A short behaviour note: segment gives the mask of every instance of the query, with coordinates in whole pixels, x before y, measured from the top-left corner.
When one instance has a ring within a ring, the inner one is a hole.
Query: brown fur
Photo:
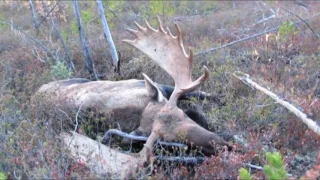
[[[97,131],[102,133],[111,128],[117,128],[125,132],[131,132],[135,130],[139,127],[143,112],[147,105],[152,106],[152,104],[159,104],[157,100],[158,96],[160,96],[165,99],[169,97],[171,94],[165,92],[165,98],[162,95],[163,87],[169,88],[165,85],[154,84],[155,87],[147,85],[144,80],[140,80],[108,81],[90,81],[86,79],[78,78],[64,80],[51,82],[47,84],[42,85],[36,94],[39,99],[36,101],[41,101],[41,105],[37,106],[44,106],[46,103],[45,109],[55,109],[56,113],[63,117],[62,111],[69,115],[73,121],[70,125],[68,118],[62,123],[65,127],[61,129],[74,129],[76,123],[75,119],[77,111],[79,111],[78,121],[86,126],[92,124],[93,128],[86,130],[86,133],[92,138],[96,137]],[[148,129],[147,133],[151,130],[153,119],[151,119],[144,125],[142,125],[143,129]],[[147,111],[152,111],[155,115],[157,110],[149,107]],[[60,129],[61,122],[57,120],[57,127]],[[147,86],[152,89],[149,90],[145,87]],[[148,133],[143,134],[148,135]]]

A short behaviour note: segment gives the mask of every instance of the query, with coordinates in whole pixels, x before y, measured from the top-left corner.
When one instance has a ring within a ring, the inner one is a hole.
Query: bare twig
[[[317,124],[316,122],[311,119],[308,118],[307,115],[302,112],[294,106],[287,102],[279,98],[277,95],[270,91],[262,87],[250,79],[249,80],[249,76],[240,72],[235,72],[233,75],[237,78],[242,81],[246,84],[251,86],[252,87],[261,91],[270,97],[283,106],[288,110],[294,114],[301,119],[303,123],[304,123],[312,130],[319,135],[320,135],[320,128]]]
[[[79,108],[76,114],[76,118],[75,119],[76,123],[74,131],[75,133],[78,127],[78,123],[79,125],[78,120],[78,116],[81,109],[84,103],[82,103]]]
[[[50,11],[47,12],[45,18],[44,16],[38,24],[37,23],[37,28],[42,24],[44,20],[48,17],[58,4],[58,3],[57,1],[53,7],[52,7]]]
[[[263,167],[255,165],[250,164],[248,163],[244,163],[244,165],[248,166],[250,168],[261,170],[263,170]]]
[[[232,45],[238,44],[238,43],[252,39],[268,33],[271,32],[276,31],[281,27],[279,26],[276,27],[271,29],[257,34],[253,35],[252,36],[237,40],[223,45],[218,47],[208,49],[195,54],[194,56],[196,56],[212,52],[223,48],[228,47]],[[308,18],[304,19],[304,21],[306,21],[316,17],[320,15],[320,13],[318,13]],[[294,22],[294,24],[298,24],[302,22],[301,20],[299,21]]]
[[[264,168],[260,166],[249,164],[251,163],[244,163],[244,165],[250,168],[260,170],[264,170]],[[288,172],[287,176],[292,177],[292,174],[289,174]]]
[[[37,49],[35,45],[34,48],[33,47],[32,52],[35,57],[42,62],[46,62],[47,61],[43,60],[39,54]]]
[[[307,25],[308,27],[317,38],[320,38],[320,36],[316,33],[314,31],[311,27],[306,21],[296,14],[295,14],[288,10],[282,7],[280,7],[290,14],[295,16],[300,19],[303,23]]]
[[[4,21],[0,21],[0,24],[6,24],[12,26],[10,27],[18,31],[26,36],[37,44],[41,47],[53,57],[54,57],[54,56],[48,48],[39,41],[26,33],[20,28],[19,28],[15,26],[11,23],[6,22]]]

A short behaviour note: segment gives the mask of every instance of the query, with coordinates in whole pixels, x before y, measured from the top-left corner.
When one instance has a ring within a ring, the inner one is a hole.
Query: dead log
[[[307,115],[302,112],[297,108],[288,102],[282,99],[272,92],[262,87],[253,81],[249,78],[249,75],[241,73],[242,72],[235,72],[233,75],[238,79],[245,83],[245,84],[249,85],[254,88],[264,93],[277,102],[283,106],[288,110],[294,114],[299,118],[301,119],[303,123],[307,125],[308,127],[309,128],[319,135],[320,135],[320,128],[317,124],[316,122],[311,119],[308,118]]]
[[[132,155],[125,154],[110,148],[83,135],[81,135],[75,132],[71,132],[69,133],[61,133],[60,137],[62,141],[70,152],[70,154],[74,159],[85,163],[86,166],[91,169],[91,171],[102,177],[106,177],[114,179],[123,179],[127,177],[133,177],[138,167],[140,162],[138,158]]]

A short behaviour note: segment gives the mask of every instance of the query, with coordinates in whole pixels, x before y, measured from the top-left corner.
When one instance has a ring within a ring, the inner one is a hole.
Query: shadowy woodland
[[[48,126],[41,126],[35,122],[32,115],[33,111],[45,111],[50,113],[49,109],[40,109],[31,103],[31,98],[40,86],[51,81],[76,77],[105,80],[143,79],[142,73],[146,74],[157,83],[173,85],[172,79],[145,55],[120,40],[132,37],[125,29],[129,27],[134,28],[134,21],[144,25],[144,18],[148,20],[153,27],[157,26],[157,15],[176,35],[174,23],[178,23],[182,30],[185,47],[191,47],[194,53],[193,68],[193,77],[199,77],[203,64],[210,69],[210,78],[199,90],[215,95],[218,101],[192,99],[192,103],[204,112],[209,124],[210,129],[234,144],[236,150],[228,153],[224,152],[207,158],[203,163],[195,165],[160,163],[151,175],[151,179],[232,179],[241,178],[264,179],[285,178],[294,179],[302,177],[306,179],[320,179],[320,135],[308,128],[299,118],[284,107],[263,93],[237,79],[232,74],[237,71],[248,74],[252,80],[271,91],[303,112],[320,126],[320,2],[314,1],[153,1],[103,1],[105,15],[116,48],[120,53],[120,73],[116,66],[113,55],[103,33],[102,24],[96,1],[78,1],[82,22],[88,52],[85,55],[79,36],[79,30],[72,1],[31,1],[0,1],[0,141],[0,179],[87,178],[102,178],[90,172],[83,164],[68,157],[68,153],[59,147],[57,137]]]

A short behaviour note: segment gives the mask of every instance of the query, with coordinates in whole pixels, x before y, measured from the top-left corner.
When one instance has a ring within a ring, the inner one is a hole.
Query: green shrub
[[[6,180],[7,178],[8,177],[4,174],[6,173],[0,172],[0,180]]]
[[[284,165],[281,154],[277,152],[272,153],[268,152],[266,154],[267,163],[264,167],[264,173],[267,178],[272,180],[275,179],[287,179],[287,172]],[[239,175],[241,180],[251,180],[252,178],[248,171],[244,168],[240,168],[239,171]]]
[[[287,179],[287,172],[286,172],[284,164],[282,158],[281,154],[277,152],[272,153],[268,152],[266,154],[267,161],[267,165],[264,166],[264,172],[268,179]]]
[[[52,71],[51,69],[51,74],[56,80],[60,80],[69,78],[72,75],[72,71],[68,70],[67,66],[65,66],[65,64],[63,62],[59,61],[55,64],[57,65],[54,65]]]
[[[240,168],[239,173],[240,179],[243,180],[251,180],[252,179],[248,171],[249,170],[247,170],[244,168]]]
[[[278,32],[279,40],[282,41],[286,41],[286,40],[290,35],[298,33],[299,32],[295,29],[294,24],[292,21],[286,22],[288,21],[286,21],[282,23],[279,28]]]

